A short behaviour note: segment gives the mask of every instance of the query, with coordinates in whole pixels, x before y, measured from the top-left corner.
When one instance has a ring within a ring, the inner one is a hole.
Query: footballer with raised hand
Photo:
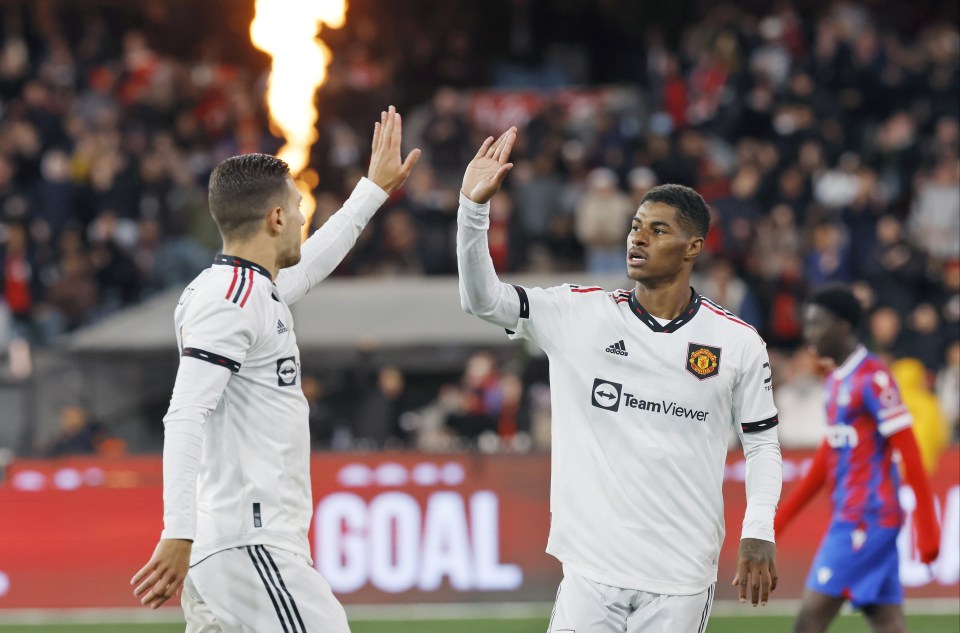
[[[709,211],[701,196],[685,186],[656,186],[644,196],[626,232],[626,268],[635,288],[610,292],[594,286],[564,285],[545,289],[514,286],[499,281],[488,250],[489,202],[512,166],[508,159],[517,133],[513,127],[496,140],[488,138],[466,169],[459,202],[457,248],[462,309],[541,347],[549,356],[552,409],[551,525],[547,551],[561,561],[564,574],[549,625],[549,632],[606,633],[703,633],[710,615],[724,530],[722,484],[728,440],[736,429],[746,454],[746,508],[735,579],[741,602],[765,605],[777,583],[773,522],[783,476],[769,361],[763,340],[752,327],[690,287],[691,273],[709,228]]]
[[[344,205],[301,247],[301,198],[285,161],[260,153],[229,158],[213,169],[209,189],[210,210],[223,238],[223,253],[186,288],[175,311],[176,335],[181,359],[165,423],[163,460],[164,529],[151,559],[130,581],[143,605],[156,609],[179,590],[189,633],[256,631],[262,633],[350,632],[344,610],[321,575],[312,566],[308,532],[313,510],[309,467],[310,445],[307,402],[300,385],[300,359],[290,307],[336,268],[388,195],[402,186],[420,156],[416,149],[401,161],[401,118],[392,105],[374,127],[370,167]]]

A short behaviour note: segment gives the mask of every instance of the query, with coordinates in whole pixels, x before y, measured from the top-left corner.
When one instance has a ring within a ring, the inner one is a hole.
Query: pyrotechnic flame
[[[307,220],[304,230],[305,239],[317,203],[310,192],[311,185],[316,185],[317,174],[308,168],[310,148],[317,139],[316,124],[318,113],[314,103],[315,92],[326,82],[327,68],[332,58],[331,50],[317,37],[323,25],[340,29],[346,20],[347,0],[255,0],[255,16],[250,27],[250,36],[254,46],[272,56],[271,72],[268,81],[266,100],[274,132],[282,135],[286,142],[276,155],[288,163],[298,188],[304,198],[301,208]]]

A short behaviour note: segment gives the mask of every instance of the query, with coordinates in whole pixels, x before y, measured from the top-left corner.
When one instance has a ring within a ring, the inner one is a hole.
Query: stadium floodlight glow
[[[285,142],[276,155],[288,163],[299,191],[303,197],[301,209],[307,221],[304,227],[304,238],[306,238],[316,206],[311,190],[318,183],[318,176],[309,166],[310,148],[317,139],[316,124],[318,114],[314,99],[317,90],[326,82],[328,66],[332,58],[331,50],[318,38],[323,25],[339,29],[346,21],[347,0],[255,0],[255,17],[250,26],[250,37],[254,46],[271,56],[272,60],[267,86],[266,99],[273,133],[284,136]]]

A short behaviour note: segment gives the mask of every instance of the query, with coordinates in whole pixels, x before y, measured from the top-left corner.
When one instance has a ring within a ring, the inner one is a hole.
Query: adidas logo
[[[605,349],[606,352],[623,356],[628,356],[628,352],[626,351],[624,341],[620,340]]]
[[[277,333],[280,334],[284,333],[288,331],[287,327],[281,322],[283,321],[278,320],[277,327]]]

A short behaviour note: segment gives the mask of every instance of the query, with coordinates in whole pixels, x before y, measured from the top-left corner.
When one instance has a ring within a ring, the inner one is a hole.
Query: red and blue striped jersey
[[[899,527],[904,519],[898,500],[899,474],[893,459],[893,449],[887,438],[910,425],[913,419],[902,402],[896,382],[883,362],[860,346],[844,363],[826,378],[825,395],[828,422],[827,441],[832,448],[829,469],[833,492],[834,520],[873,524],[885,527]]]

